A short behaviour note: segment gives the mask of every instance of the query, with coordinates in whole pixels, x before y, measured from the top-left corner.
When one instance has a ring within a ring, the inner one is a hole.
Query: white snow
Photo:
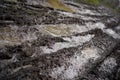
[[[73,65],[74,70],[75,69],[83,69],[84,65],[87,64],[87,63],[89,59],[93,59],[94,61],[98,58],[99,58],[98,50],[95,48],[86,48],[82,50],[81,53],[83,54],[79,55],[76,55],[68,61]]]
[[[120,39],[120,35],[115,32],[114,30],[110,29],[105,29],[102,31],[116,39]]]
[[[116,30],[120,30],[120,25],[116,27]]]
[[[92,30],[98,28],[96,29],[101,29],[101,30],[107,27],[102,23],[101,22],[95,23],[88,22],[90,23],[86,23],[86,28],[87,26],[88,30]]]
[[[85,68],[85,66],[89,61],[91,59],[95,60],[94,61],[98,59],[100,56],[99,56],[97,48],[91,47],[87,47],[89,48],[85,48],[81,51],[81,55],[78,53],[77,53],[72,57],[65,62],[72,64],[69,66],[67,66],[67,69],[63,69],[63,66],[66,67],[64,65],[61,67],[59,67],[52,70],[54,71],[50,72],[53,74],[49,74],[54,78],[58,78],[58,76],[60,76],[64,79],[67,80],[65,79],[72,80],[74,79],[72,78],[76,78],[74,77],[79,76],[77,75],[83,72],[84,72]]]
[[[71,66],[67,68],[69,69],[65,70],[65,66],[61,66],[61,67],[54,68],[51,73],[50,76],[56,79],[58,79],[58,77],[62,78],[63,79],[71,79],[75,77],[77,75],[78,75],[76,70],[73,70],[73,68]]]
[[[50,76],[51,76],[57,79],[58,75],[59,77],[65,69],[65,67],[63,66],[55,68],[54,68],[51,73]]]
[[[35,40],[37,39],[37,37],[35,33],[29,33],[31,32],[27,33],[29,34],[21,33],[23,38],[22,37],[22,42]]]
[[[79,18],[83,20],[92,20],[96,21],[97,20],[101,20],[99,18],[95,18],[88,16],[86,17],[85,15],[75,14],[67,12],[64,12],[58,11],[59,13],[64,15],[65,16],[77,18]]]
[[[37,36],[35,31],[33,32],[34,31],[30,31],[38,25],[30,26],[29,27],[25,25],[20,27],[21,26],[13,25],[9,25],[14,32],[15,33],[11,35],[16,35],[17,33],[17,36],[20,40],[20,44],[22,42],[36,40],[37,38]],[[24,30],[27,29],[26,31]]]
[[[84,14],[97,15],[101,15],[99,13],[95,12],[91,11],[93,10],[85,9],[85,8],[81,6],[80,8],[73,6],[69,5],[69,6],[73,11],[77,13]]]
[[[111,73],[111,71],[115,68],[113,67],[117,66],[116,60],[112,57],[108,57],[110,58],[107,58],[101,66],[100,65],[99,71],[102,71]]]
[[[32,5],[39,5],[43,2],[41,0],[41,2],[38,0],[27,0],[27,4]]]
[[[91,40],[94,36],[95,35],[89,35],[89,34],[85,36],[71,36],[71,38],[69,37],[63,37],[64,41],[65,40],[69,42],[58,42],[53,45],[52,48],[49,48],[46,46],[41,47],[41,49],[42,49],[44,53],[49,53],[56,52],[57,51],[65,48],[76,47],[83,44],[84,43]]]
[[[78,71],[71,66],[66,70],[65,69],[64,73],[63,77],[66,79],[72,79],[77,76],[78,76]]]

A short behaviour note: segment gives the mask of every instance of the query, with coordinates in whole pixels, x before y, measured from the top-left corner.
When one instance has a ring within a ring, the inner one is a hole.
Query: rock
[[[56,0],[52,1],[53,0],[28,0],[24,1],[19,0],[15,1],[7,0],[3,0],[0,4],[1,15],[0,16],[0,55],[0,80],[58,80],[119,80],[119,66],[120,60],[119,56],[120,40],[120,31],[119,27],[120,17],[118,14],[113,12],[108,8],[104,6],[100,6],[90,5],[82,3],[78,3],[72,0],[59,0],[61,1]]]

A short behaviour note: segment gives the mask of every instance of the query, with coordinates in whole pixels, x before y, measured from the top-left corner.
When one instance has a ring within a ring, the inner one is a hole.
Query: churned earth
[[[108,8],[101,5],[99,6],[91,5],[82,3],[78,3],[72,0],[34,0],[19,0],[5,0],[0,2],[0,60],[0,80],[120,80],[120,22],[120,17],[118,13],[113,12]]]

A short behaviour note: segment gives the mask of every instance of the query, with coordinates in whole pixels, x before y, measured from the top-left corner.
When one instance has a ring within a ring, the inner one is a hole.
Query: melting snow
[[[120,30],[120,25],[116,27],[116,30]]]
[[[87,64],[90,59],[93,59],[94,61],[99,57],[98,52],[99,51],[95,48],[86,48],[81,51],[81,55],[76,55],[68,61],[73,65],[74,70],[75,69],[84,69],[82,67],[86,64]]]
[[[113,69],[117,64],[115,59],[111,57],[107,59],[106,59],[102,65],[100,66],[99,71],[105,71],[111,73],[111,72]]]
[[[22,42],[35,40],[37,39],[37,37],[35,33],[30,33],[30,32],[27,34],[22,34],[23,40],[22,38]]]
[[[103,29],[107,27],[102,23],[101,22],[95,23],[88,22],[90,23],[86,23],[85,25],[79,25],[75,24],[69,25],[62,24],[58,25],[49,25],[49,26],[47,25],[41,25],[38,27],[40,31],[46,34],[47,34],[58,37],[63,36],[65,36],[65,34],[64,33],[57,35],[59,34],[53,34],[56,33],[56,29],[55,31],[54,28],[55,28],[59,27],[59,31],[57,28],[58,32],[61,32],[68,28],[69,30],[69,35],[66,35],[68,36],[72,34],[86,32],[90,30],[97,29],[95,28],[99,29]],[[46,28],[50,26],[50,28],[51,26],[51,30],[47,31]],[[53,26],[53,29],[52,28]]]
[[[63,29],[62,28],[69,28],[69,35],[67,35],[65,36],[70,36],[72,34],[85,32],[96,29],[101,29],[102,31],[110,36],[111,36],[116,39],[120,39],[120,35],[113,30],[114,29],[108,29],[110,28],[106,29],[107,28],[104,23],[99,22],[95,23],[89,22],[84,25],[79,25],[75,24],[69,25],[62,24],[58,25],[48,25],[52,27],[52,26],[56,27],[60,27],[61,29],[60,30],[61,33]],[[54,31],[49,32],[48,30],[47,33],[53,36],[60,37],[60,36],[64,36],[66,35],[64,34],[60,34],[58,35],[54,34]],[[47,32],[44,30],[44,27],[49,27],[46,25],[41,25],[41,28],[43,28],[42,31],[43,33]]]
[[[60,11],[58,12],[64,15],[69,17],[73,17],[78,18],[79,16],[80,19],[87,20],[95,20],[93,21],[97,20],[101,20],[100,19],[91,17],[90,16],[88,17],[87,15],[87,17],[84,15],[75,14],[67,12],[62,12]]]
[[[50,75],[55,78],[57,79],[58,75],[59,77],[65,69],[65,67],[63,66],[59,67],[53,69],[51,74]]]
[[[69,66],[68,65],[66,70],[65,71],[64,66],[53,69],[53,70],[50,75],[54,78],[58,78],[58,76],[60,76],[65,79],[72,79],[76,77],[77,76],[79,75],[77,74],[84,72],[85,68],[85,66],[89,61],[91,59],[95,60],[94,61],[100,57],[98,53],[98,50],[96,48],[90,47],[91,48],[86,48],[81,51],[81,55],[78,53],[76,54],[67,61],[67,63],[68,63],[72,64]]]
[[[95,12],[91,11],[93,10],[86,9],[81,6],[80,8],[73,6],[69,5],[69,6],[74,12],[82,14],[86,14],[95,15],[99,14],[100,15],[99,13]]]
[[[111,29],[104,29],[103,32],[104,32],[116,39],[120,39],[120,35],[116,33],[116,32]]]
[[[59,42],[55,43],[52,47],[52,49],[48,48],[47,46],[43,47],[41,47],[44,53],[49,53],[56,52],[57,51],[65,48],[76,47],[83,44],[84,43],[91,40],[94,36],[95,35],[87,35],[85,36],[72,36],[71,38],[67,37],[63,37],[64,41],[65,40],[69,42]]]
[[[94,24],[90,22],[88,23],[86,23],[86,28],[87,26],[88,30],[91,30],[96,28],[99,29],[103,29],[107,27],[102,23],[100,22]]]
[[[71,66],[66,70],[65,71],[63,77],[66,79],[72,79],[78,75],[78,71]]]

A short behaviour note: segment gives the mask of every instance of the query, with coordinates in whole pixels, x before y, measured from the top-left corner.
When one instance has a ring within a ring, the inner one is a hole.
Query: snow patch
[[[88,30],[96,29],[94,28],[101,29],[101,30],[107,27],[102,23],[100,22],[93,24],[95,23],[88,22],[90,23],[86,23],[86,28],[87,26]]]
[[[95,48],[86,48],[81,51],[81,55],[76,54],[74,57],[69,60],[69,61],[73,66],[74,69],[83,69],[82,66],[83,68],[85,64],[87,64],[90,59],[93,59],[95,61],[98,57],[99,59],[98,50]]]
[[[52,75],[52,77],[57,79],[58,75],[59,77],[65,69],[65,67],[63,66],[59,67],[53,69],[51,74],[50,75],[51,77]]]
[[[116,30],[120,30],[120,25],[116,27]]]
[[[83,7],[82,6],[78,8],[78,7],[73,6],[69,5],[69,6],[73,11],[77,13],[84,14],[97,15],[97,14],[100,15],[102,15],[96,12],[91,11],[93,10],[86,9]]]
[[[83,44],[84,43],[91,40],[94,36],[95,35],[89,35],[89,34],[85,36],[71,36],[71,38],[69,37],[64,37],[62,38],[68,42],[58,42],[53,45],[52,48],[49,48],[46,46],[40,48],[42,49],[44,53],[49,53],[56,52],[57,51],[65,48],[76,47]]]
[[[75,24],[69,25],[62,24],[58,25],[49,25],[49,26],[45,25],[41,25],[40,28],[43,28],[43,29],[38,29],[40,30],[44,33],[47,33],[53,36],[57,37],[64,36],[69,36],[73,34],[85,32],[96,29],[101,29],[102,31],[110,36],[111,36],[116,39],[120,39],[120,35],[113,30],[114,29],[108,29],[110,28],[106,29],[107,28],[104,23],[100,22],[95,23],[89,22],[84,25],[79,25]],[[55,27],[53,28],[58,27],[61,29],[57,31],[60,31],[61,32],[66,29],[69,29],[69,32],[66,32],[66,34],[64,34],[65,32],[61,34],[58,35],[54,34],[56,31],[56,30],[50,31],[52,32],[47,31],[47,32],[44,30],[44,26],[45,27],[49,27],[50,26],[52,27],[53,26]]]
[[[72,57],[65,62],[72,64],[69,66],[67,66],[67,69],[63,69],[63,65],[62,67],[60,67],[53,69],[51,76],[54,78],[56,78],[56,79],[60,76],[61,76],[60,79],[61,77],[66,80],[67,79],[72,80],[79,75],[81,74],[79,73],[83,73],[85,70],[85,65],[88,64],[90,59],[92,59],[94,61],[100,57],[98,53],[98,52],[97,48],[90,47],[88,48],[84,48],[81,52],[81,54],[77,53]]]
[[[10,25],[11,29],[17,34],[18,34],[19,37],[20,35],[20,41],[22,42],[36,40],[37,38],[36,31],[32,31],[34,28],[35,27],[37,26],[29,26],[29,27],[25,25],[26,26],[20,26],[22,27],[15,25]]]
[[[63,12],[59,11],[59,13],[69,17],[79,18],[85,20],[95,20],[93,21],[98,20],[99,20],[101,19],[90,17],[91,16],[87,17],[89,16],[86,17],[85,15],[75,14],[67,12]]]
[[[30,32],[27,34],[21,33],[22,35],[22,42],[35,40],[37,39],[37,37],[35,33],[30,33]]]
[[[115,66],[117,66],[116,60],[114,58],[110,57],[111,58],[106,59],[102,65],[100,66],[99,71],[101,71],[111,73]]]
[[[72,79],[77,76],[78,76],[78,73],[76,69],[74,69],[71,65],[66,71],[65,69],[64,75],[63,75],[65,79]]]
[[[86,32],[90,30],[97,29],[95,28],[99,29],[103,29],[102,30],[107,27],[102,23],[100,22],[96,23],[92,23],[90,22],[88,23],[87,23],[84,25],[73,24],[71,25],[62,24],[58,25],[39,25],[38,28],[39,31],[45,34],[48,34],[56,37],[65,36],[69,36],[73,34],[79,33]],[[50,27],[50,30],[46,30],[47,27]],[[59,32],[61,34],[58,34]],[[66,31],[69,30],[68,32]],[[55,34],[56,32],[57,34]],[[59,29],[56,29],[57,28]]]
[[[105,29],[102,31],[116,39],[120,39],[120,35],[115,32],[114,30],[110,29]]]

